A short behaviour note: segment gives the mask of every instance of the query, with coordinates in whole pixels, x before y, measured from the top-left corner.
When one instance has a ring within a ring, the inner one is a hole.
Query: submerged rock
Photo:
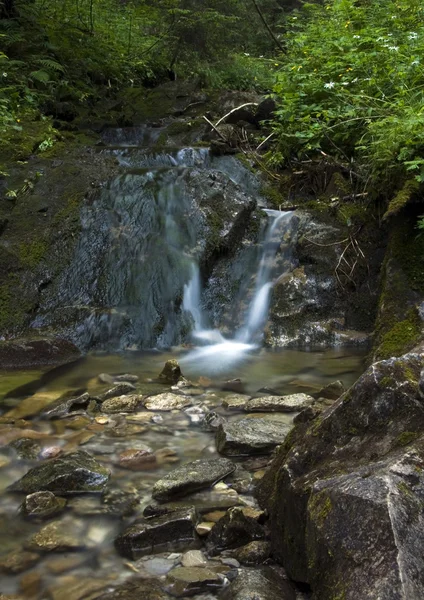
[[[216,555],[225,550],[242,546],[255,540],[259,540],[265,538],[265,531],[263,527],[258,524],[257,520],[244,514],[243,509],[235,507],[228,510],[225,516],[218,521],[214,527],[208,538],[207,543],[208,552],[212,555]]]
[[[169,600],[169,596],[161,590],[160,584],[157,580],[153,579],[132,578],[115,587],[111,591],[107,591],[99,595],[89,597],[93,600]]]
[[[294,589],[290,583],[280,574],[270,567],[263,567],[259,569],[250,569],[246,568],[240,569],[238,577],[219,596],[219,600],[296,600],[296,595]]]
[[[266,396],[252,399],[245,405],[244,410],[251,412],[297,412],[311,405],[314,401],[313,397],[303,393],[294,394],[285,396]]]
[[[139,379],[140,378],[136,375],[130,374],[122,374],[114,376],[113,375],[113,379],[114,383],[128,382],[129,383],[136,383]]]
[[[424,597],[424,569],[421,549],[424,548],[424,517],[422,511],[424,500],[424,405],[419,393],[420,373],[424,365],[424,355],[408,354],[373,364],[345,394],[311,423],[300,423],[293,431],[290,443],[281,448],[259,487],[260,500],[270,513],[270,527],[273,556],[284,564],[290,578],[311,585],[317,599],[327,600],[329,590],[342,595],[347,600],[398,599],[405,598],[418,599]]]
[[[48,552],[53,551],[62,552],[75,551],[83,549],[85,545],[80,536],[75,534],[73,522],[55,521],[42,528],[39,532],[32,536],[26,544],[27,550],[35,550]]]
[[[58,419],[66,416],[78,414],[85,414],[88,409],[93,410],[97,408],[97,404],[95,400],[91,398],[88,393],[85,393],[76,397],[66,398],[60,398],[50,404],[40,413],[40,417],[48,419]]]
[[[282,444],[290,429],[290,426],[278,421],[273,421],[266,418],[246,418],[240,420],[222,424],[218,428],[216,436],[216,443],[218,451],[223,454],[229,456],[234,456],[260,454],[267,454],[272,452],[278,445]]]
[[[40,559],[40,555],[35,552],[31,552],[20,550],[16,550],[0,558],[0,573],[11,575],[16,575],[33,567]]]
[[[118,464],[120,467],[135,471],[146,470],[157,468],[158,462],[154,453],[144,449],[128,449],[121,453],[118,458]]]
[[[14,449],[18,458],[26,460],[32,460],[37,459],[41,451],[41,447],[39,443],[33,439],[27,438],[19,438],[21,439],[14,440],[8,444],[8,448],[9,447]]]
[[[176,384],[182,375],[181,369],[178,363],[175,359],[167,360],[164,367],[162,371],[159,376],[159,379],[167,383]]]
[[[235,470],[235,465],[231,460],[219,458],[220,459],[201,459],[179,466],[164,477],[155,483],[152,493],[152,497],[159,502],[166,502],[172,498],[184,496],[204,488],[207,488],[231,473]]]
[[[178,410],[192,405],[192,400],[188,397],[183,395],[179,395],[171,393],[165,393],[154,396],[148,398],[145,403],[145,407],[149,410],[156,411],[169,411],[177,409]]]
[[[222,402],[223,407],[229,410],[244,410],[248,403],[251,397],[247,395],[241,394],[232,394],[225,397]]]
[[[317,398],[324,398],[334,400],[338,399],[346,390],[346,389],[342,381],[338,380],[333,382],[332,382],[327,385],[323,387],[317,392],[313,395]]]
[[[208,568],[202,567],[183,567],[175,567],[168,573],[167,580],[168,585],[167,589],[170,594],[177,597],[183,597],[192,596],[210,591],[215,591],[223,586],[225,581],[224,576]]]
[[[102,492],[108,481],[110,472],[86,452],[80,451],[65,456],[56,458],[33,468],[18,481],[9,487],[9,491],[31,494],[40,490],[56,492],[63,495],[82,493]]]
[[[40,491],[28,495],[21,506],[20,510],[25,516],[36,519],[46,519],[58,514],[63,511],[66,505],[66,499],[55,496],[51,491]]]
[[[195,546],[198,538],[195,530],[196,520],[196,514],[193,508],[186,510],[174,511],[159,517],[141,520],[135,523],[123,531],[115,540],[115,546],[119,554],[127,558],[134,559],[147,555],[171,550],[174,551],[186,549]]]
[[[101,408],[102,412],[109,414],[124,412],[134,412],[142,401],[144,396],[136,395],[122,395],[117,397],[107,399],[102,403]]]
[[[110,389],[97,397],[101,403],[106,400],[120,396],[128,394],[136,390],[135,386],[131,383],[123,382]]]

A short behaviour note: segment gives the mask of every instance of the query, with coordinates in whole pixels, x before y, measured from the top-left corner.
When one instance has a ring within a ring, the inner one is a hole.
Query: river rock
[[[76,397],[66,398],[60,398],[48,405],[45,409],[41,411],[40,416],[41,418],[50,419],[59,419],[70,415],[81,414],[85,414],[89,410],[93,411],[98,408],[96,401],[90,397],[89,393],[85,393]]]
[[[210,411],[205,414],[204,418],[201,422],[201,428],[205,431],[211,432],[217,430],[219,426],[225,423],[226,419],[214,411]]]
[[[134,471],[147,470],[157,468],[158,462],[154,453],[144,449],[128,449],[121,453],[118,458],[118,466]]]
[[[183,567],[173,568],[167,575],[167,591],[172,595],[178,597],[183,597],[192,596],[210,591],[215,591],[224,585],[225,580],[224,576],[208,568],[202,567]]]
[[[244,514],[243,509],[235,507],[228,510],[225,516],[218,521],[209,536],[207,542],[208,553],[215,556],[224,550],[235,548],[246,544],[255,540],[259,540],[265,538],[265,531],[263,527],[258,524],[257,520]]]
[[[227,476],[235,470],[235,466],[233,462],[227,459],[218,458],[220,459],[202,459],[181,465],[155,483],[152,493],[152,497],[159,502],[166,502],[171,499],[176,497],[180,497],[208,487]]]
[[[256,398],[249,401],[243,409],[249,412],[297,412],[311,405],[314,401],[313,397],[303,393],[302,393],[283,396],[268,396]]]
[[[114,516],[125,517],[129,516],[135,513],[136,510],[140,501],[139,495],[135,492],[128,491],[117,488],[118,489],[106,489],[102,496],[102,505],[106,512],[106,513]]]
[[[332,382],[322,388],[317,392],[313,394],[317,398],[324,398],[332,400],[338,399],[346,390],[346,389],[342,381],[338,380]]]
[[[251,397],[247,395],[241,394],[232,394],[225,397],[222,402],[223,407],[229,410],[244,410],[249,401]]]
[[[126,382],[135,384],[139,379],[140,378],[136,375],[130,374],[121,374],[113,377],[113,382],[116,383]]]
[[[9,575],[16,575],[29,569],[35,565],[40,559],[40,555],[35,552],[30,552],[22,550],[16,550],[4,556],[0,557],[0,572]]]
[[[146,400],[145,404],[145,408],[149,410],[156,411],[164,411],[179,410],[192,405],[192,400],[188,397],[171,393],[164,393],[154,396],[150,397]]]
[[[26,544],[28,550],[34,550],[46,552],[54,551],[61,552],[76,551],[84,548],[84,544],[80,536],[75,534],[74,526],[72,522],[56,521],[45,526],[37,533],[32,536]]]
[[[271,551],[271,544],[267,541],[258,540],[249,543],[235,550],[231,551],[231,556],[237,560],[242,564],[247,565],[258,565],[263,563],[270,557]]]
[[[142,520],[138,521],[123,531],[115,540],[115,546],[119,554],[127,558],[134,559],[147,555],[167,551],[176,551],[189,548],[196,544],[197,540],[197,535],[195,531],[196,520],[196,513],[194,509],[175,511],[160,517]]]
[[[191,550],[183,554],[181,561],[182,567],[203,567],[207,565],[207,561],[203,554],[200,550]]]
[[[178,363],[175,359],[167,360],[162,371],[159,376],[159,379],[167,383],[176,384],[182,375],[181,369]]]
[[[38,458],[41,451],[41,447],[39,443],[33,439],[25,438],[19,438],[21,439],[14,440],[8,444],[8,447],[13,448],[16,454],[19,459],[28,460],[34,460]]]
[[[222,424],[218,428],[216,435],[216,443],[218,451],[222,454],[229,456],[234,456],[260,454],[267,454],[272,452],[278,445],[282,444],[290,429],[289,425],[276,421],[275,422],[266,418],[255,418],[249,419],[245,418],[240,420]]]
[[[89,596],[93,600],[169,600],[169,596],[164,592],[162,590],[158,581],[154,579],[131,578],[125,582],[115,587],[110,591],[94,596]]]
[[[124,383],[120,383],[107,391],[97,396],[98,400],[103,403],[106,400],[120,396],[128,394],[136,390],[135,386],[131,383],[127,382],[122,382]]]
[[[102,492],[106,485],[110,476],[110,472],[87,453],[82,450],[62,457],[55,458],[33,468],[18,481],[9,487],[9,491],[31,494],[40,490],[52,491],[64,495],[79,493],[87,493]]]
[[[424,545],[424,518],[422,510],[424,498],[424,407],[419,392],[420,373],[424,365],[424,354],[411,354],[374,363],[345,394],[311,423],[298,423],[290,437],[290,443],[282,446],[258,489],[260,501],[269,510],[272,551],[273,557],[282,562],[291,578],[310,585],[317,599],[327,599],[329,589],[349,600],[397,599],[406,598],[416,599],[424,597],[424,575],[422,549]]]
[[[296,600],[296,595],[292,585],[277,572],[270,567],[263,567],[259,569],[252,569],[246,568],[240,569],[238,577],[232,582],[230,586],[223,590],[219,596],[219,600]]]
[[[58,514],[63,511],[66,505],[66,499],[55,496],[51,491],[39,491],[31,494],[27,496],[20,508],[21,513],[30,518],[39,519],[46,519]]]
[[[136,395],[121,395],[121,396],[110,398],[104,401],[101,406],[101,411],[105,413],[110,414],[124,412],[134,412],[142,401],[144,396]]]

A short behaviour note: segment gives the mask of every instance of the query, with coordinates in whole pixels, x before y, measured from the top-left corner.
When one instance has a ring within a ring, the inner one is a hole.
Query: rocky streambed
[[[173,597],[279,600],[306,598],[272,557],[269,514],[258,506],[254,493],[275,451],[286,439],[294,420],[333,400],[355,379],[361,369],[362,357],[348,352],[306,353],[288,351],[252,357],[249,365],[240,368],[240,379],[226,380],[225,375],[208,378],[182,374],[178,364],[170,358],[161,374],[165,356],[158,353],[130,358],[98,356],[52,371],[49,377],[33,375],[32,389],[19,387],[20,373],[3,375],[0,427],[0,522],[2,590],[6,597],[60,600],[81,600],[85,599],[158,600]]]

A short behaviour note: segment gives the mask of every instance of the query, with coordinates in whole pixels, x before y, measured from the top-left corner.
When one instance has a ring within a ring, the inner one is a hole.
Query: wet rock
[[[273,558],[283,562],[289,576],[295,580],[310,584],[318,598],[326,598],[329,590],[342,590],[345,599],[373,600],[378,597],[391,599],[424,597],[424,573],[421,553],[416,549],[424,547],[424,524],[422,510],[424,499],[424,406],[419,394],[419,381],[424,362],[423,354],[409,354],[374,363],[347,392],[312,422],[299,423],[293,431],[290,445],[281,448],[258,489],[261,502],[270,512],[270,527]]]
[[[200,424],[204,421],[205,415],[205,410],[200,407],[196,406],[192,406],[194,407],[188,407],[190,408],[184,410],[184,414],[185,414],[189,417],[191,424],[195,425]]]
[[[106,373],[102,373],[98,375],[98,379],[100,383],[109,384],[113,384],[114,382],[114,377],[111,375]]]
[[[314,401],[314,397],[302,393],[283,396],[268,396],[251,399],[246,405],[244,409],[249,412],[297,412],[311,405]]]
[[[42,588],[42,583],[41,574],[34,571],[24,574],[20,580],[20,591],[26,599],[38,598]]]
[[[259,569],[252,569],[244,568],[240,570],[238,576],[219,596],[219,600],[296,600],[296,595],[291,584],[278,573],[270,567],[263,567]]]
[[[346,390],[346,389],[342,381],[337,380],[337,381],[332,382],[327,385],[323,387],[317,392],[313,395],[317,398],[324,398],[332,400],[337,400]]]
[[[205,414],[204,418],[201,423],[201,426],[204,431],[210,431],[208,432],[217,431],[218,427],[226,422],[226,419],[214,411],[210,411]]]
[[[113,490],[106,489],[102,496],[102,504],[108,514],[116,516],[125,517],[134,514],[140,501],[139,495],[137,493],[119,489],[111,489]]]
[[[244,410],[250,399],[250,396],[242,394],[231,394],[233,395],[226,396],[222,402],[222,406],[227,409],[232,410]]]
[[[37,533],[30,538],[26,544],[26,549],[47,552],[54,551],[59,552],[78,551],[85,547],[80,535],[76,535],[74,525],[71,521],[67,522],[63,521],[55,521],[45,526]]]
[[[167,360],[164,367],[162,371],[159,376],[159,379],[167,383],[176,384],[182,375],[181,369],[178,363],[175,359]]]
[[[119,554],[130,559],[136,559],[142,556],[162,552],[168,550],[181,550],[189,548],[196,544],[197,540],[197,536],[195,530],[196,520],[196,514],[193,508],[188,510],[175,511],[160,517],[142,520],[133,524],[122,532],[115,540],[115,546]]]
[[[49,573],[55,575],[59,575],[66,572],[77,568],[89,562],[88,557],[83,553],[78,554],[57,556],[52,555],[50,558],[46,559],[44,563]]]
[[[134,412],[143,400],[143,396],[137,395],[122,395],[114,398],[110,398],[104,401],[101,406],[101,411],[107,414],[110,414],[124,412]]]
[[[244,514],[242,509],[235,507],[228,510],[225,516],[219,520],[208,537],[207,544],[208,552],[212,555],[216,555],[225,550],[239,547],[256,540],[262,540],[265,536],[265,532],[262,526],[258,524],[257,520]]]
[[[260,454],[267,454],[272,452],[278,445],[282,444],[290,429],[289,425],[263,418],[257,418],[253,419],[243,419],[223,424],[219,426],[216,435],[216,443],[218,451],[222,454],[229,456],[234,456]]]
[[[0,572],[5,574],[12,575],[18,574],[27,570],[34,566],[40,559],[40,554],[33,552],[29,552],[22,550],[16,550],[4,556],[0,557]]]
[[[199,536],[204,537],[210,534],[210,533],[215,525],[215,522],[203,521],[196,526],[196,531]]]
[[[188,397],[183,395],[179,395],[171,393],[164,393],[154,396],[150,397],[146,400],[145,404],[145,408],[149,410],[156,411],[164,411],[179,410],[191,405],[193,401]]]
[[[41,491],[30,494],[26,497],[20,508],[22,514],[27,517],[41,520],[49,518],[58,514],[63,511],[66,505],[66,499],[55,496],[51,491]]]
[[[153,469],[158,467],[157,459],[154,453],[144,449],[128,449],[120,454],[118,458],[118,466],[134,471],[147,470]]]
[[[95,597],[97,598],[104,597],[97,594],[101,593],[105,593],[111,586],[113,584],[104,577],[101,579],[96,579],[92,577],[85,577],[73,575],[69,575],[60,578],[59,582],[54,584],[48,588],[49,600],[91,600]]]
[[[119,383],[122,382],[136,383],[139,379],[139,377],[135,375],[131,374],[119,374],[121,375],[114,376],[113,379],[114,383],[117,382]]]
[[[276,101],[272,98],[264,98],[259,104],[256,109],[255,118],[258,124],[264,121],[270,120],[274,115],[274,113],[277,108]]]
[[[27,438],[19,438],[21,439],[14,440],[8,444],[8,448],[9,447],[14,449],[18,458],[26,460],[33,460],[37,459],[41,451],[41,447],[39,443],[34,440]]]
[[[87,493],[102,492],[106,485],[110,475],[109,471],[84,451],[80,451],[65,456],[56,458],[33,468],[18,481],[9,487],[10,491],[31,494],[40,490],[56,492],[62,495],[78,493]]]
[[[120,383],[97,397],[99,401],[103,403],[105,401],[109,399],[128,394],[137,390],[133,384],[126,382],[122,382],[124,383]]]
[[[271,544],[267,541],[253,541],[246,545],[232,551],[230,555],[242,564],[247,565],[258,565],[263,563],[270,557],[271,551]]]
[[[54,339],[22,340],[17,340],[0,342],[0,363],[3,369],[21,369],[32,368],[38,366],[57,365],[64,364],[75,361],[81,357],[81,352],[75,345],[68,341],[63,339],[53,338]]]
[[[202,567],[183,567],[175,568],[168,573],[167,580],[167,591],[172,595],[178,597],[185,597],[192,596],[210,591],[215,591],[224,585],[224,577],[208,568]]]
[[[181,561],[183,567],[201,567],[206,565],[207,561],[203,554],[200,550],[191,550],[183,554]]]
[[[225,459],[216,459],[204,460],[200,459],[180,466],[173,470],[163,478],[155,483],[152,493],[152,497],[159,502],[165,502],[173,498],[183,496],[208,487],[227,476],[235,470],[235,466],[232,461]]]
[[[237,378],[236,379],[228,380],[222,383],[222,390],[227,391],[231,391],[236,393],[241,394],[245,391],[245,385],[244,383],[241,379]]]
[[[112,590],[97,596],[91,596],[91,600],[169,600],[169,596],[164,592],[162,590],[158,581],[154,579],[149,579],[133,578],[117,586]]]
[[[85,393],[76,397],[66,398],[60,398],[47,406],[40,414],[40,418],[51,419],[58,419],[66,416],[78,414],[84,414],[90,409],[93,413],[97,408],[97,402],[93,399],[92,399],[88,393]]]

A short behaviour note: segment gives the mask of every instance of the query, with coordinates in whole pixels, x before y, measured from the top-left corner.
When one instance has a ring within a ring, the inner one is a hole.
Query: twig
[[[235,108],[230,111],[225,115],[219,119],[215,125],[215,127],[217,127],[224,121],[233,113],[241,109],[242,108],[249,106],[258,106],[258,103],[252,102],[248,103],[246,103],[239,106]]]
[[[256,152],[259,151],[260,148],[275,135],[275,132],[273,132],[268,136],[257,146],[256,151]]]
[[[227,140],[223,135],[217,128],[207,117],[203,115],[203,119],[207,122],[218,135],[223,141],[227,143]]]

